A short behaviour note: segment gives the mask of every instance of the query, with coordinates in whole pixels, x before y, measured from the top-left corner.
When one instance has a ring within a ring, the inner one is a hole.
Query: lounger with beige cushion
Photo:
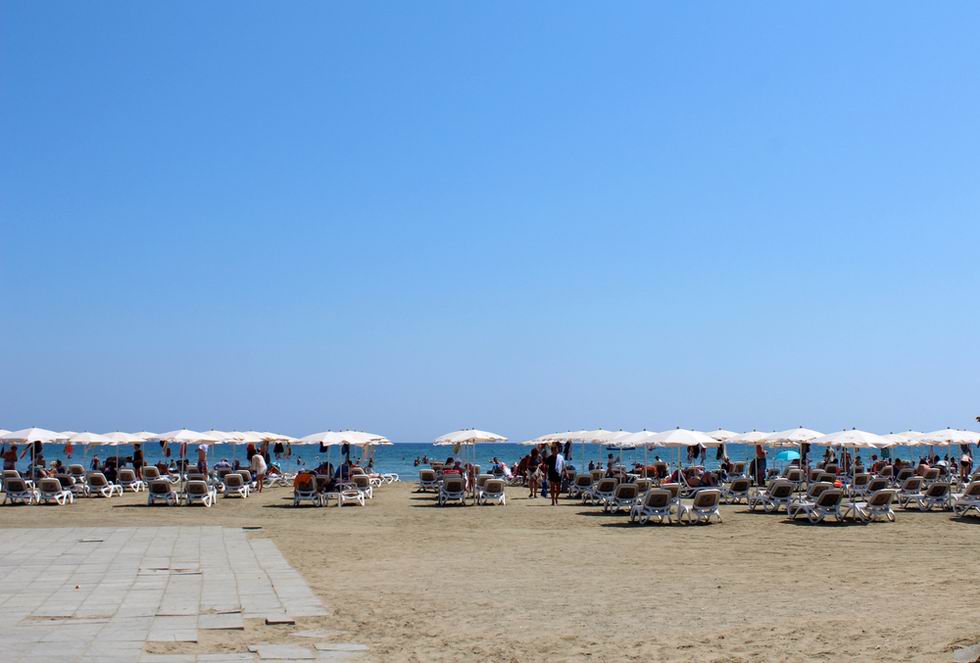
[[[247,498],[250,492],[250,488],[239,473],[231,472],[224,475],[222,483],[224,498],[232,497]]]
[[[569,486],[568,495],[573,498],[578,498],[582,496],[583,492],[587,492],[591,490],[593,483],[592,477],[589,475],[578,475],[573,483]]]
[[[117,477],[117,483],[122,487],[124,492],[127,489],[133,492],[138,492],[145,489],[145,482],[136,477],[135,471],[131,469],[119,469]]]
[[[682,505],[678,517],[679,522],[690,524],[710,524],[712,517],[717,517],[718,521],[722,521],[719,507],[721,499],[721,491],[716,489],[701,489],[694,497],[691,505]]]
[[[647,524],[651,518],[656,518],[658,523],[671,522],[672,516],[673,495],[671,491],[660,488],[652,488],[646,494],[642,500],[638,501],[630,511],[630,521],[642,524]]]
[[[38,493],[34,487],[28,484],[26,480],[19,477],[5,477],[3,486],[4,492],[4,498],[3,503],[20,504],[32,504],[38,500]]]
[[[900,470],[894,479],[894,484],[898,486],[902,486],[907,479],[915,475],[915,473],[913,469],[909,467],[905,467]]]
[[[503,480],[499,479],[489,479],[478,489],[477,500],[478,504],[486,505],[492,503],[502,505],[506,505],[505,485]]]
[[[157,477],[149,481],[147,485],[147,505],[152,506],[158,502],[162,502],[168,505],[177,506],[179,499],[178,493],[176,492],[174,484],[167,479]]]
[[[923,476],[924,484],[927,488],[936,482],[940,480],[941,476],[941,469],[938,467],[932,467],[925,471],[925,473]]]
[[[723,499],[730,504],[735,504],[740,503],[744,500],[748,500],[751,488],[751,480],[747,477],[739,477],[732,480],[728,486],[722,489]]]
[[[890,487],[890,480],[886,477],[874,477],[868,483],[866,489],[866,494],[869,495],[873,493]]]
[[[899,491],[897,495],[898,502],[904,507],[911,500],[918,500],[922,493],[923,481],[922,477],[916,476],[909,476],[904,479],[900,485]]]
[[[415,492],[419,493],[424,492],[439,492],[439,484],[435,469],[422,469],[419,473],[419,477],[416,486]]]
[[[834,487],[832,482],[816,482],[810,484],[805,494],[800,496],[795,496],[787,508],[787,514],[794,519],[801,513],[806,513],[802,510],[804,505],[812,506],[823,492]]]
[[[780,506],[788,508],[792,500],[794,489],[793,484],[785,479],[777,479],[771,483],[767,489],[761,489],[756,492],[749,495],[748,500],[749,509],[754,511],[756,507],[761,507],[768,513],[778,512]]]
[[[915,507],[919,510],[931,510],[935,507],[942,509],[946,509],[951,508],[953,501],[950,494],[950,485],[942,482],[936,482],[928,486],[925,492],[915,496],[912,496],[904,500],[903,506],[907,509]]]
[[[616,486],[611,496],[603,499],[602,502],[604,512],[617,513],[620,509],[630,511],[637,502],[639,492],[636,483],[624,483]]]
[[[851,498],[856,498],[863,497],[868,494],[868,486],[871,480],[869,473],[858,473],[853,476],[852,481],[848,488]]]
[[[362,492],[366,499],[373,499],[374,495],[374,488],[368,476],[363,474],[356,474],[352,476],[354,488]]]
[[[466,502],[465,484],[463,478],[458,475],[452,474],[445,477],[439,491],[438,502],[438,506],[444,506],[450,503],[456,503],[465,506]]]
[[[337,497],[338,506],[343,506],[349,504],[355,504],[363,507],[366,505],[364,492],[350,485],[333,494]],[[321,499],[325,500],[329,497],[325,494]]]
[[[898,490],[887,488],[875,491],[869,495],[866,502],[860,502],[854,503],[852,508],[857,516],[861,519],[867,521],[876,521],[884,518],[891,522],[895,522],[895,515],[892,505],[894,503]]]
[[[84,466],[80,464],[71,464],[68,468],[68,474],[74,478],[76,482],[84,484],[86,473]]]
[[[206,481],[198,479],[186,481],[184,488],[184,499],[187,506],[199,503],[207,507],[211,507],[215,502],[217,495],[216,489],[210,486]]]
[[[52,477],[40,479],[37,489],[38,495],[38,503],[55,503],[62,506],[68,503],[74,503],[74,496],[71,490],[65,489],[61,482],[57,478]]]
[[[965,488],[961,494],[953,496],[952,506],[955,515],[961,518],[971,511],[976,511],[980,516],[980,480],[972,480]]]
[[[91,497],[98,496],[109,498],[115,495],[123,495],[123,490],[121,486],[109,483],[104,474],[100,472],[90,472],[86,478],[85,491],[87,495]]]
[[[618,480],[614,478],[603,478],[593,485],[592,490],[587,493],[583,493],[583,502],[587,504],[593,504],[591,503],[602,504],[607,499],[612,497],[618,484]]]
[[[830,488],[822,492],[813,503],[805,503],[801,505],[799,513],[806,515],[811,523],[815,523],[822,522],[827,516],[834,516],[839,522],[843,522],[843,514],[841,508],[843,497],[843,490],[835,488]],[[794,513],[793,518],[798,514]]]

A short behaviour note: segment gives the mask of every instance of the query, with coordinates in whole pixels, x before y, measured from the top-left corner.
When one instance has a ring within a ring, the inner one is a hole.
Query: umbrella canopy
[[[893,446],[889,441],[876,434],[855,429],[841,431],[816,438],[810,441],[810,444],[817,446],[839,446],[855,448],[870,448],[875,449]]]
[[[211,444],[218,443],[220,440],[208,434],[185,429],[177,430],[155,435],[153,439],[175,443],[188,443]]]
[[[717,429],[706,433],[707,435],[720,442],[725,442],[734,437],[738,435],[738,433],[731,431],[723,429]]]
[[[262,432],[261,434],[263,437],[263,441],[276,442],[294,442],[298,439],[287,435],[269,432]]]
[[[824,434],[818,431],[801,427],[782,431],[771,433],[766,436],[764,442],[775,446],[786,445],[797,446],[803,443],[807,443],[812,440],[823,436]]]
[[[81,433],[77,433],[69,438],[67,441],[74,445],[111,445],[115,444],[114,440],[110,437],[88,432]]]
[[[941,430],[935,431],[921,435],[918,442],[923,445],[928,445],[939,446],[957,444],[976,444],[980,443],[980,433],[975,432],[958,430],[948,428]]]
[[[617,440],[617,444],[623,446],[641,446],[646,445],[649,440],[658,433],[654,431],[639,431]]]
[[[6,433],[0,436],[0,440],[7,442],[20,443],[26,443],[39,442],[46,443],[59,442],[66,439],[64,434],[40,428],[30,428]]]
[[[313,444],[319,444],[323,446],[337,446],[345,444],[359,446],[389,442],[384,436],[357,431],[326,431],[312,434],[299,439],[295,443],[300,445]]]
[[[230,442],[233,444],[249,444],[247,443],[257,444],[263,442],[264,440],[263,434],[255,431],[247,431],[243,432],[237,431],[229,431],[228,435],[234,435],[236,439]]]
[[[75,431],[61,431],[60,434],[62,442],[66,441],[71,437],[79,433]]]
[[[209,429],[206,434],[214,438],[221,443],[235,443],[240,442],[242,438],[242,434],[237,432],[227,432],[213,429]]]
[[[785,449],[776,454],[775,459],[777,461],[784,461],[799,460],[800,456],[799,452],[791,449]]]
[[[720,443],[713,438],[702,432],[678,428],[653,435],[646,439],[645,445],[651,447],[689,447],[701,445],[704,446],[716,446]]]
[[[141,444],[146,440],[138,434],[118,431],[105,434],[102,436],[111,440],[110,444],[114,445],[125,444]]]
[[[911,446],[918,446],[920,443],[920,438],[924,435],[923,433],[909,430],[901,433],[891,433],[881,436],[890,442],[894,445]]]
[[[147,431],[141,431],[139,432],[132,433],[133,436],[140,437],[144,441],[155,440],[159,439],[157,434]]]
[[[434,444],[438,446],[469,445],[473,444],[505,442],[507,438],[503,436],[490,432],[473,429],[467,429],[452,432],[435,439]]]
[[[725,442],[729,443],[744,444],[749,444],[753,445],[758,444],[764,444],[769,434],[754,430],[743,433],[730,438]]]

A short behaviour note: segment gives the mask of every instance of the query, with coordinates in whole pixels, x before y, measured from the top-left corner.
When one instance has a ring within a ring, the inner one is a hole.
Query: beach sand
[[[980,642],[979,599],[974,590],[980,534],[980,517],[957,521],[947,513],[898,512],[898,523],[814,526],[789,522],[784,516],[749,512],[745,506],[723,506],[724,524],[694,527],[629,526],[626,515],[612,516],[569,499],[553,508],[546,499],[527,499],[525,490],[511,487],[507,507],[436,507],[432,494],[412,494],[410,483],[382,487],[367,507],[292,508],[289,488],[272,489],[244,500],[220,499],[215,508],[145,507],[145,493],[110,499],[84,499],[69,507],[5,507],[0,510],[0,527],[115,526],[205,524],[262,528],[252,535],[271,538],[333,613],[328,617],[303,620],[296,627],[329,629],[335,640],[368,644],[373,661],[753,661],[859,660],[864,661],[951,661],[955,649]],[[248,643],[288,640],[287,631],[250,623],[248,631],[209,632],[199,645],[147,645],[152,652],[243,651]]]

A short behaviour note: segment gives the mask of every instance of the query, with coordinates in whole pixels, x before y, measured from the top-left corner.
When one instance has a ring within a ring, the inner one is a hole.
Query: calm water
[[[453,453],[450,447],[421,443],[400,443],[374,449],[375,467],[380,471],[398,473],[403,480],[417,478],[419,468],[414,465],[414,459],[426,456],[431,460],[445,461]],[[484,469],[488,469],[494,455],[510,465],[516,464],[522,456],[528,453],[530,446],[506,443],[502,444],[484,444],[463,448],[458,456],[465,462],[474,458]],[[591,460],[605,464],[607,454],[614,453],[627,465],[644,460],[644,450],[610,451],[599,445],[572,445],[572,463],[582,469]],[[285,471],[293,471],[303,466],[316,466],[324,459],[336,464],[339,452],[337,447],[331,448],[328,453],[320,453],[318,446],[293,446],[291,458],[283,458],[280,462]],[[117,454],[123,457],[132,455],[133,449],[129,444],[116,447],[75,447],[71,462],[81,463],[88,467],[93,455],[103,459]],[[209,465],[223,458],[245,462],[245,447],[236,445],[216,445],[209,449]],[[893,458],[916,459],[928,452],[928,447],[895,447],[890,450]],[[753,446],[728,445],[727,452],[733,461],[750,460],[754,452]],[[144,444],[144,454],[147,462],[156,462],[164,457],[160,445],[156,442]],[[657,455],[673,464],[677,458],[676,449],[652,449],[647,452],[647,460],[652,462]],[[48,462],[58,459],[69,462],[64,453],[64,445],[45,445],[44,454]],[[780,449],[769,449],[769,467],[786,465],[777,458]],[[709,468],[717,467],[716,450],[709,448],[706,463]],[[187,455],[196,460],[196,445],[190,445]],[[867,462],[872,452],[865,450],[858,454]],[[810,453],[818,458],[823,454],[823,449],[816,449]],[[359,457],[360,449],[354,448],[351,455],[355,459]],[[944,449],[936,446],[936,452],[942,455],[948,452]],[[18,469],[26,469],[26,460],[18,463]],[[179,452],[174,445],[172,451],[174,459]],[[955,447],[951,451],[958,458],[959,448]],[[682,460],[686,460],[686,455],[682,449]]]

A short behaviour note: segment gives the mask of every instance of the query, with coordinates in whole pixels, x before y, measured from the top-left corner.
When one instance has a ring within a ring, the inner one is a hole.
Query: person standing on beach
[[[547,475],[549,486],[552,506],[558,505],[558,499],[561,488],[561,477],[564,466],[564,458],[560,451],[560,447],[557,443],[552,447],[552,452],[545,460],[545,464],[547,468]]]
[[[755,460],[756,480],[758,486],[764,486],[766,481],[766,472],[767,466],[766,451],[762,445],[756,445],[755,450]]]
[[[529,498],[536,498],[540,473],[540,457],[538,447],[533,447],[528,458],[528,462],[526,468],[529,491]]]
[[[265,476],[268,469],[264,456],[260,453],[256,453],[252,456],[250,468],[255,480],[258,492],[261,493],[263,489]]]
[[[142,479],[142,470],[144,463],[144,457],[141,444],[134,444],[134,450],[133,461],[135,474],[138,479]]]

